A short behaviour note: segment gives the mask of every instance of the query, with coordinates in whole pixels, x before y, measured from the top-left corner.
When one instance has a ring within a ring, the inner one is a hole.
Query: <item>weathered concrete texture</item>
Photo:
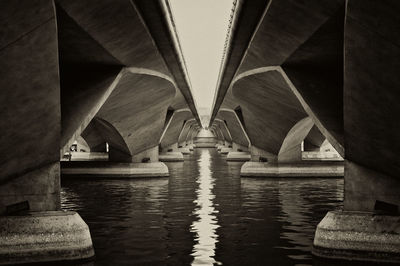
[[[25,263],[37,263],[63,261],[78,260],[88,259],[94,256],[94,251],[88,226],[86,224],[76,212],[51,211],[45,212],[32,212],[27,215],[13,216],[0,216],[0,265],[5,265]]]
[[[0,67],[1,71],[0,86],[1,90],[0,105],[1,120],[0,125],[1,134],[0,143],[0,166],[1,170],[0,177],[0,182],[3,183],[12,178],[24,175],[36,168],[59,161],[59,148],[61,127],[60,116],[60,102],[57,35],[53,1],[45,1],[25,3],[23,9],[20,2],[12,1],[1,2],[0,23]]]
[[[251,156],[250,153],[246,152],[238,152],[230,151],[227,155],[226,161],[249,161],[251,160]]]
[[[56,210],[60,208],[60,163],[56,162],[31,171],[25,174],[12,179],[0,186],[0,214],[4,214],[6,210],[6,206],[28,200],[31,211],[39,211]]]
[[[159,156],[159,160],[162,162],[175,162],[184,161],[184,158],[182,153],[180,152],[168,152],[164,153],[160,153]]]
[[[275,164],[259,162],[247,162],[243,164],[240,173],[241,176],[256,177],[344,177],[344,168],[343,164],[338,163],[334,164],[325,164],[321,163],[315,164]]]
[[[330,211],[324,218],[317,227],[314,242],[313,254],[320,257],[340,259],[400,263],[400,216],[392,216],[378,215],[368,212],[358,212]]]
[[[91,177],[96,178],[100,177],[107,178],[126,178],[149,177],[169,177],[169,172],[167,167],[163,162],[140,163],[131,163],[91,162],[86,162],[83,164],[79,164],[79,162],[64,162],[61,171],[62,177]]]

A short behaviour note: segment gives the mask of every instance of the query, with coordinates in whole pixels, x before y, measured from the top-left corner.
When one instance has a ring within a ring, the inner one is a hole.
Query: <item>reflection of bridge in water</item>
[[[399,68],[398,1],[325,0],[295,1],[242,0],[234,2],[214,103],[208,125],[202,124],[192,94],[185,63],[168,1],[95,1],[45,0],[26,2],[8,1],[2,3],[0,13],[1,48],[0,59],[1,112],[0,167],[0,225],[0,263],[35,262],[91,258],[94,254],[89,229],[77,213],[60,211],[60,175],[72,177],[168,177],[169,169],[162,161],[181,161],[198,146],[214,144],[230,160],[248,160],[241,169],[242,176],[272,177],[292,176],[345,176],[343,211],[329,212],[316,229],[313,253],[320,257],[400,262],[399,211],[400,199],[398,194],[400,166],[398,162],[399,136],[396,114],[400,113],[398,88],[400,81],[397,74]],[[211,133],[207,138],[198,135],[203,126]]]

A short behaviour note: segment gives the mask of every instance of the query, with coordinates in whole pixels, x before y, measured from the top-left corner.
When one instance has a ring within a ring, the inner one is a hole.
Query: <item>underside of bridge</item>
[[[168,3],[163,1],[85,1],[43,0],[39,1],[9,1],[1,3],[0,18],[0,57],[2,97],[0,98],[2,119],[0,125],[2,131],[0,159],[0,215],[11,215],[18,211],[25,210],[35,214],[19,217],[17,223],[12,216],[2,216],[2,226],[9,228],[9,234],[27,234],[27,238],[22,237],[10,244],[8,240],[11,235],[0,234],[0,264],[57,260],[84,259],[94,255],[89,230],[77,213],[60,212],[60,159],[77,139],[84,140],[92,152],[104,152],[108,146],[110,164],[117,163],[118,167],[112,170],[141,174],[149,174],[153,165],[157,174],[160,169],[168,174],[167,167],[158,161],[159,148],[177,143],[180,137],[186,142],[191,142],[201,124],[192,95],[185,65]],[[60,245],[59,236],[54,236],[53,228],[46,227],[50,222],[62,234],[68,235],[71,242]],[[179,136],[186,121],[191,121],[184,137]],[[40,225],[37,230],[29,230],[29,225],[39,220]],[[35,240],[31,243],[25,243],[30,236]],[[74,224],[82,230],[70,230]],[[42,245],[42,251],[36,252],[36,247]],[[23,249],[15,249],[19,245],[24,245]]]
[[[288,169],[287,176],[345,176],[344,210],[329,212],[316,229],[313,254],[326,258],[400,262],[400,179],[400,163],[398,159],[400,128],[397,116],[400,112],[400,77],[397,72],[400,68],[399,0],[349,0],[236,0],[234,4],[209,125],[202,125],[191,91],[191,87],[168,0],[43,0],[21,1],[1,1],[0,8],[0,96],[1,129],[0,148],[0,264],[33,263],[61,260],[79,260],[91,258],[94,254],[89,228],[77,213],[60,211],[60,174],[129,177],[168,176],[168,168],[162,161],[181,161],[195,147],[215,147],[228,158],[248,160],[242,167],[242,176],[279,176],[280,169]],[[91,163],[60,161],[71,157],[71,147],[76,144],[108,161]]]
[[[257,1],[237,1],[229,31],[219,78],[210,124],[219,140],[249,147],[253,162],[246,163],[242,168],[242,174],[252,167],[267,169],[273,163],[286,167],[294,163],[310,163],[302,160],[302,151],[324,149],[328,141],[344,159],[345,195],[343,212],[330,212],[318,226],[314,242],[314,254],[324,257],[349,259],[394,261],[398,260],[400,254],[399,235],[397,220],[384,215],[399,215],[399,161],[396,156],[399,149],[398,115],[400,95],[397,88],[400,80],[396,72],[399,68],[399,36],[396,31],[400,24],[396,13],[400,6],[397,1],[326,0],[322,1],[261,0]],[[379,239],[389,228],[395,228],[390,241],[384,238]],[[260,160],[269,164],[256,163]]]

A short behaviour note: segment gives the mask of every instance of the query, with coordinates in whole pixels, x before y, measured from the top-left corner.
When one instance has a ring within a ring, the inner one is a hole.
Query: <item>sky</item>
[[[209,114],[211,110],[222,57],[223,49],[226,37],[232,6],[232,0],[170,0],[171,7],[179,39],[182,47],[182,51],[186,62],[187,68],[192,86],[192,92],[199,109],[207,108]]]

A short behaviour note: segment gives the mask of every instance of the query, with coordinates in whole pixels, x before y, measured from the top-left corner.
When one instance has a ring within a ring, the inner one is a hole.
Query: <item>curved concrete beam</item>
[[[281,67],[277,66],[272,66],[255,69],[242,73],[235,78],[232,83],[232,91],[235,98],[240,104],[243,100],[243,114],[246,124],[250,117],[246,118],[250,112],[253,115],[258,112],[258,116],[263,118],[275,131],[281,129],[280,140],[275,138],[271,143],[275,142],[273,150],[268,151],[276,154],[285,135],[295,123],[307,115],[311,117],[318,128],[339,153],[343,158],[344,154],[344,149],[342,145],[332,133],[313,111],[293,84]],[[261,95],[252,95],[251,90],[245,89],[249,86],[254,90],[256,87]],[[285,124],[283,124],[278,120],[285,117],[289,124],[284,128]],[[253,98],[261,109],[255,110],[252,104]],[[248,126],[247,128],[251,141],[252,139],[252,130]],[[263,133],[259,129],[266,125],[259,125],[254,129],[259,130],[259,135]],[[272,96],[270,97],[264,87],[268,87]],[[264,108],[268,113],[264,114],[259,112]],[[276,112],[279,108],[283,108],[280,112]],[[252,145],[258,146],[253,140]],[[275,121],[272,119],[275,111]],[[271,110],[267,111],[268,107]]]
[[[132,156],[128,146],[124,139],[118,131],[112,124],[105,120],[100,118],[96,117],[90,123],[82,133],[81,137],[82,136],[90,147],[91,151],[95,149],[100,146],[104,146],[105,141],[109,144],[109,159],[112,161],[117,161],[121,158],[124,157],[128,158]]]
[[[232,13],[225,43],[224,52],[217,84],[217,90],[215,93],[213,103],[212,113],[209,124],[211,126],[225,97],[231,82],[242,60],[253,34],[254,28],[256,28],[270,0],[253,0],[251,1],[234,1],[234,5],[232,9]]]
[[[219,126],[214,123],[211,128],[213,128],[215,132],[215,134],[219,140],[223,141],[225,140],[220,128],[219,127]]]
[[[201,122],[197,110],[196,103],[192,95],[190,82],[185,62],[176,29],[170,6],[168,1],[144,1],[136,0],[134,3],[141,14],[145,22],[147,27],[153,38],[155,43],[180,90],[187,105],[190,109],[197,122],[201,125]],[[176,109],[184,108],[181,106],[179,107],[173,107]]]
[[[96,116],[105,120],[112,124],[118,131],[124,139],[132,156],[158,145],[163,129],[165,122],[165,114],[169,106],[175,95],[175,90],[174,83],[166,76],[153,71],[147,71],[138,73],[134,72],[130,69],[121,79],[117,86],[106,101],[102,106]]]
[[[228,128],[226,124],[223,120],[219,119],[215,119],[214,122],[216,124],[217,124],[221,131],[225,140],[229,142],[232,142],[232,137]]]
[[[185,142],[186,140],[191,127],[197,124],[197,122],[194,118],[192,119],[187,120],[178,138],[178,144]]]
[[[302,155],[301,144],[307,136],[314,125],[312,118],[306,117],[295,124],[290,130],[287,134],[283,142],[278,154],[278,162],[300,162],[302,159]]]
[[[298,89],[293,84],[282,69],[279,70],[288,82],[290,87],[298,98],[309,116],[315,119],[315,123],[342,156],[344,155],[343,142],[343,129],[341,119],[342,110],[340,102],[341,88],[340,83],[342,65],[340,61],[342,48],[342,40],[344,8],[344,0],[331,1],[327,0],[321,1],[313,0],[307,3],[285,0],[283,1],[271,1],[262,16],[247,47],[239,69],[234,65],[224,65],[221,73],[236,70],[235,78],[229,83],[231,89],[242,74],[248,75],[249,72],[265,69],[269,67],[278,69],[281,65],[289,74]],[[213,109],[213,114],[217,113],[228,90],[227,86],[219,84]],[[297,69],[307,69],[307,75],[298,72]],[[318,80],[336,80],[333,82],[317,83]],[[232,107],[232,100],[229,96],[226,105]],[[231,42],[233,46],[237,40],[235,36],[231,36]],[[220,76],[219,80],[229,78]],[[321,93],[322,88],[327,92]]]
[[[278,155],[281,146],[287,134],[294,125],[300,120],[307,116],[300,103],[290,89],[281,74],[277,69],[269,68],[265,68],[244,72],[233,80],[232,92],[235,98],[242,108],[243,113],[243,117],[249,137],[253,146],[273,154]]]
[[[248,147],[249,147],[251,143],[249,138],[240,120],[234,110],[229,109],[225,108],[221,108],[218,113],[217,119],[218,118],[222,120],[227,121],[227,126],[232,136],[232,141],[243,146]]]
[[[178,140],[180,135],[187,120],[191,119],[193,116],[190,110],[191,109],[182,109],[180,110],[176,110],[173,115],[171,119],[171,121],[165,130],[165,132],[160,140],[160,144],[162,148],[165,148],[173,144],[178,143]]]

